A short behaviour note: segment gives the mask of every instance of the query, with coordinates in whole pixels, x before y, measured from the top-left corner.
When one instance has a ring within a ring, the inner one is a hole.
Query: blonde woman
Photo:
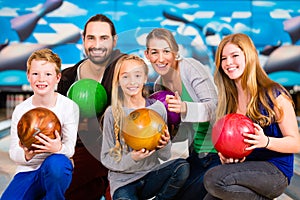
[[[185,184],[176,197],[176,199],[183,199],[196,200],[203,199],[207,192],[204,187],[203,182],[203,177],[205,172],[212,167],[221,164],[219,158],[211,140],[211,132],[210,128],[213,123],[215,110],[217,102],[217,94],[215,86],[213,82],[213,78],[207,67],[202,64],[194,58],[185,58],[179,55],[179,47],[173,35],[169,30],[162,28],[155,28],[147,35],[146,42],[147,49],[144,54],[150,62],[153,68],[159,75],[155,83],[155,91],[162,89],[169,90],[175,93],[175,96],[168,95],[166,99],[168,106],[168,110],[174,112],[179,113],[181,117],[181,123],[174,130],[178,129],[176,136],[171,140],[174,144],[179,141],[183,140],[187,140],[189,145],[189,155],[187,159],[190,165],[190,174]],[[173,145],[172,152],[179,152],[184,150]]]

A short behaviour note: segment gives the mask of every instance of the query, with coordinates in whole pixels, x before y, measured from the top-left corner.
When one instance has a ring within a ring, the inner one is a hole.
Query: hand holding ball
[[[247,117],[243,115],[235,113],[225,115],[225,116],[217,121],[213,127],[212,132],[212,140],[213,144],[217,151],[221,152],[225,157],[230,158],[240,159],[244,157],[249,155],[253,150],[244,150],[251,145],[244,142],[245,136],[244,138],[243,133],[254,133],[254,126],[252,121]]]
[[[172,112],[168,110],[168,105],[166,101],[166,96],[169,95],[175,96],[175,94],[171,91],[164,90],[160,90],[150,95],[149,98],[152,98],[161,101],[164,105],[167,111],[167,122],[169,126],[173,125],[176,126],[180,124],[181,120],[180,114],[178,113]]]
[[[41,133],[47,136],[52,139],[56,138],[55,134],[55,130],[57,130],[61,135],[61,125],[59,120],[55,114],[51,111],[48,109],[42,107],[39,107],[32,109],[25,113],[18,122],[17,129],[18,136],[22,144],[23,145],[32,151],[34,148],[30,146],[34,143],[35,144],[41,144],[34,136],[39,134],[40,133]]]
[[[132,148],[132,149],[139,150],[144,148],[148,150],[153,150],[159,145],[159,141],[166,128],[166,123],[158,113],[150,109],[145,108],[141,108],[136,110],[132,112],[125,118],[123,127],[122,128],[122,133],[126,144]]]

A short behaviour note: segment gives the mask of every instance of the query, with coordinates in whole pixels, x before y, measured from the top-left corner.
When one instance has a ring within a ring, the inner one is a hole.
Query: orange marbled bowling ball
[[[17,126],[17,130],[18,136],[22,144],[29,149],[35,149],[31,146],[33,143],[37,144],[41,144],[34,136],[40,133],[42,133],[47,136],[53,139],[56,137],[55,134],[55,130],[57,130],[61,135],[61,125],[59,120],[55,114],[50,110],[46,108],[41,107],[37,107],[35,108],[30,110],[24,114],[23,115],[19,121]]]
[[[150,109],[145,108],[141,108],[133,111],[126,117],[124,121],[124,125],[122,129],[123,136],[126,144],[132,148],[132,149],[139,150],[144,148],[150,150],[155,149],[158,145],[162,134],[164,134],[164,131],[167,126],[165,122],[161,116],[155,111]]]

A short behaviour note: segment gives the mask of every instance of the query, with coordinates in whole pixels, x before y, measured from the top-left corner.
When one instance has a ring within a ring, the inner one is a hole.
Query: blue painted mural
[[[84,57],[81,38],[81,32],[85,23],[89,17],[97,13],[103,13],[113,20],[119,35],[118,46],[123,52],[137,54],[143,57],[143,52],[145,48],[145,37],[150,30],[155,27],[162,27],[172,30],[180,46],[180,51],[183,56],[194,57],[210,67],[213,73],[214,65],[214,52],[222,37],[231,33],[242,32],[248,34],[253,40],[258,50],[262,65],[271,78],[287,87],[292,87],[300,84],[300,1],[264,1],[248,0],[230,1],[224,0],[218,1],[200,0],[196,1],[192,0],[183,1],[175,0],[133,0],[123,1],[113,0],[109,1],[93,0],[86,1],[74,0],[36,0],[26,1],[18,0],[14,1],[2,0],[0,4],[0,23],[1,27],[0,38],[0,86],[21,86],[27,83],[25,70],[27,58],[34,50],[47,47],[52,49],[61,56],[64,68],[72,65]],[[150,69],[149,82],[155,79],[154,71]]]

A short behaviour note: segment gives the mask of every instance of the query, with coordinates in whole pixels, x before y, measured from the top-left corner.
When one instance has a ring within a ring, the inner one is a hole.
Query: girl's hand
[[[42,143],[43,144],[32,144],[32,147],[34,147],[38,150],[34,150],[35,153],[54,153],[60,151],[62,147],[61,137],[57,130],[56,132],[55,130],[55,134],[56,138],[54,139],[52,139],[42,133],[40,133],[34,137]]]
[[[218,154],[220,158],[221,163],[224,164],[236,163],[243,162],[245,161],[246,157],[245,157],[241,159],[230,158],[226,158],[226,157],[222,155],[223,154],[219,152]]]
[[[19,146],[24,150],[25,156],[26,161],[28,161],[32,159],[36,154],[33,150],[30,150],[21,143],[21,141],[19,141]]]
[[[159,145],[157,147],[158,149],[162,148],[166,146],[170,140],[170,134],[167,127],[164,129],[164,134],[161,135],[161,139],[159,141]]]
[[[254,123],[254,128],[255,134],[248,133],[244,133],[242,134],[246,137],[248,137],[243,141],[249,144],[251,144],[251,146],[246,148],[246,150],[252,150],[256,148],[265,148],[267,145],[269,141],[269,139],[264,133],[263,129],[258,124]]]
[[[140,150],[135,150],[131,151],[131,156],[133,160],[138,161],[143,159],[151,155],[156,151],[154,150],[151,151],[144,148]]]
[[[168,110],[172,112],[179,113],[184,113],[185,115],[186,111],[186,103],[181,101],[181,98],[177,91],[175,92],[175,96],[171,95],[166,95],[166,102],[168,105]]]

